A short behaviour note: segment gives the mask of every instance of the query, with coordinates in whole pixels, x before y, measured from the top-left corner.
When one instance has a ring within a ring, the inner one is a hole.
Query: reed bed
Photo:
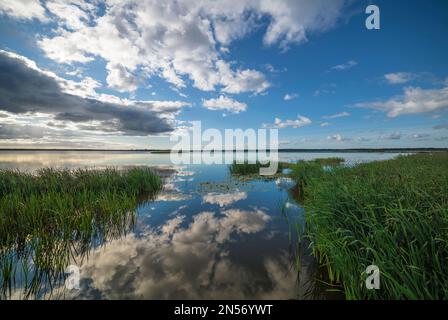
[[[303,203],[306,214],[306,230],[305,237],[309,240],[313,253],[328,270],[331,283],[342,283],[346,298],[351,299],[448,299],[448,211],[448,153],[434,153],[398,157],[392,160],[373,162],[350,167],[336,167],[331,170],[325,170],[315,163],[299,163],[293,167],[291,176],[303,187],[304,194]],[[366,275],[365,270],[368,265],[377,265],[380,270],[380,290],[367,290],[365,284]]]
[[[259,162],[253,163],[243,162],[245,163],[238,163],[235,161],[229,166],[229,170],[232,175],[243,175],[241,176],[248,175],[258,175],[261,167],[267,166],[268,165],[263,165]]]
[[[345,161],[345,159],[344,158],[336,157],[330,157],[326,158],[316,158],[305,162],[315,164],[323,166],[338,166],[344,163]]]
[[[315,166],[316,168],[320,168],[323,166],[331,167],[340,165],[344,163],[346,159],[335,157],[328,158],[317,158],[312,160],[306,161],[302,161],[297,164],[285,162],[278,162],[278,166],[277,173],[281,173],[285,169],[290,169],[297,166],[298,164],[302,165],[311,166]],[[246,161],[241,163],[234,161],[229,167],[229,172],[233,175],[242,176],[253,175],[251,176],[259,175],[260,171],[260,168],[269,167],[269,163],[265,164],[261,164],[258,160],[256,163],[250,163]]]
[[[40,291],[39,280],[45,279],[49,280],[63,277],[65,269],[74,256],[83,256],[95,242],[100,243],[112,237],[116,237],[127,231],[134,221],[136,208],[141,198],[152,198],[162,187],[162,180],[148,168],[134,168],[122,171],[110,168],[103,170],[67,170],[43,169],[35,173],[22,172],[15,170],[0,170],[0,289],[4,297],[9,295],[16,280],[20,278],[26,292],[25,296],[30,297]]]
[[[260,176],[260,168],[266,168],[270,166],[270,163],[266,163],[262,164],[262,163],[258,161],[254,163],[245,162],[241,163],[234,161],[229,167],[229,171],[231,175],[240,176]],[[281,173],[283,169],[289,168],[291,164],[283,162],[278,162],[277,173]],[[263,177],[268,177],[267,175]]]

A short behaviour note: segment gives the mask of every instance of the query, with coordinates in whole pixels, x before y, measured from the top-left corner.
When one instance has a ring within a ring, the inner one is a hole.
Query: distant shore
[[[301,153],[332,153],[336,152],[343,153],[365,153],[386,152],[390,153],[405,152],[423,153],[428,152],[447,152],[448,148],[355,148],[333,149],[291,149],[278,149],[278,153],[292,153],[296,152]],[[31,151],[54,152],[127,152],[144,152],[160,154],[166,154],[171,153],[171,149],[56,149],[58,148],[50,149],[26,148],[0,148],[0,151]],[[249,150],[217,150],[214,152],[253,152],[264,151],[266,150]],[[203,152],[203,150],[192,150],[186,152]],[[186,151],[178,151],[182,153]]]

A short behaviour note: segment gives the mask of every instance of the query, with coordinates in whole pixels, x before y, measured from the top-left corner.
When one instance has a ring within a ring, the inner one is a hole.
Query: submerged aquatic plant
[[[448,153],[435,153],[401,156],[392,160],[373,162],[350,167],[338,167],[331,170],[319,170],[315,165],[299,163],[293,169],[292,177],[302,184],[304,193],[303,204],[306,214],[306,234],[314,254],[322,265],[326,267],[331,281],[343,284],[346,298],[351,299],[448,299],[448,196]],[[365,284],[366,275],[365,270],[368,265],[377,265],[380,270],[380,290],[367,290]]]
[[[75,256],[82,257],[88,252],[94,242],[101,243],[110,238],[122,235],[133,225],[135,218],[135,210],[141,197],[152,198],[162,187],[162,182],[158,175],[147,168],[134,168],[122,171],[110,168],[103,170],[88,170],[84,169],[70,170],[43,169],[35,173],[22,172],[15,170],[0,170],[0,296],[7,297],[11,294],[16,281],[19,277],[26,298],[40,294],[42,282],[51,285],[63,279],[65,269]]]

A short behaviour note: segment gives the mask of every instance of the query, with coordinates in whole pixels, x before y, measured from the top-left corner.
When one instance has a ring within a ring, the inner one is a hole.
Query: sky
[[[170,137],[189,132],[193,121],[202,121],[202,129],[240,129],[278,128],[280,148],[365,148],[448,147],[448,1],[437,1],[259,0],[196,0],[135,1],[131,0],[0,0],[0,148],[59,148],[162,149],[171,147]],[[373,4],[380,9],[380,29],[366,29],[366,7]]]

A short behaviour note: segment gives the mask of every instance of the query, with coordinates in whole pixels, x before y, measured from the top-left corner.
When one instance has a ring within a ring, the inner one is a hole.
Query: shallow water
[[[327,287],[314,279],[320,275],[313,258],[302,247],[300,251],[300,273],[298,267],[295,231],[291,229],[295,222],[303,223],[303,210],[291,198],[288,191],[293,185],[291,181],[285,178],[264,181],[240,181],[229,176],[227,165],[190,165],[177,167],[165,178],[164,189],[154,201],[143,202],[137,210],[138,214],[135,224],[127,234],[91,248],[88,256],[81,260],[75,257],[72,263],[80,267],[80,290],[65,290],[63,285],[46,291],[40,298],[110,299],[125,298],[148,299],[292,299],[337,298],[341,295],[325,291]],[[0,151],[0,168],[17,168],[21,170],[34,170],[44,167],[121,167],[139,165],[171,167],[169,155],[138,152],[44,152]],[[342,157],[352,162],[386,159],[398,155],[391,153],[313,153],[280,153],[280,161],[294,161],[319,157]],[[21,298],[20,278],[17,286],[13,291],[12,298]]]

